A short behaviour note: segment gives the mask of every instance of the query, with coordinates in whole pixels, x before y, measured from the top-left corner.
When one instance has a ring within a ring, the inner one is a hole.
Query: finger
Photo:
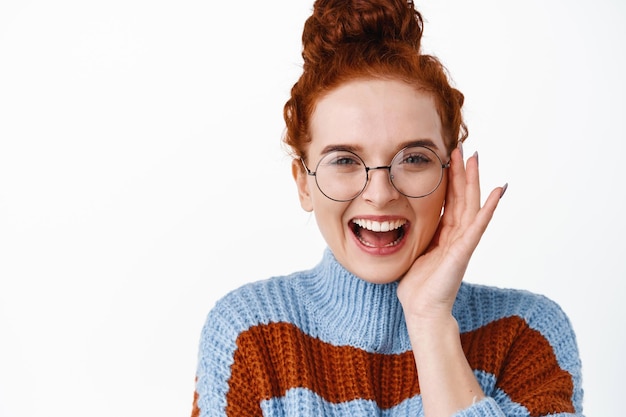
[[[465,202],[466,172],[462,154],[459,148],[456,148],[451,154],[448,183],[448,188],[446,194],[446,204],[444,212],[444,219],[451,222],[456,223],[460,222],[462,215]]]
[[[482,208],[480,208],[468,230],[466,235],[469,240],[468,242],[472,247],[472,251],[477,246],[492,218],[498,205],[500,200],[507,188],[508,184],[504,186],[495,188],[489,195]]]
[[[473,216],[480,210],[481,200],[481,196],[479,174],[479,163],[478,154],[476,151],[473,156],[469,158],[466,164],[466,187],[465,191],[466,215]]]

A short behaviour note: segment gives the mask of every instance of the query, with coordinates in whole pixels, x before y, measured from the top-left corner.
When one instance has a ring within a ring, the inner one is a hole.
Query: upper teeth
[[[360,219],[356,219],[352,221],[359,226],[368,230],[376,232],[385,232],[397,229],[403,226],[406,222],[405,220],[401,220],[385,221],[381,222],[372,220]]]

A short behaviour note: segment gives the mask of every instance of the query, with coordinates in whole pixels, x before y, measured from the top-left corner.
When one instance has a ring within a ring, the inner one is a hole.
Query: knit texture
[[[362,280],[345,270],[327,249],[321,262],[311,270],[245,285],[222,298],[209,313],[201,337],[192,417],[239,416],[423,416],[418,377],[401,305],[396,295],[397,283],[373,284]],[[459,324],[461,341],[466,357],[487,397],[455,415],[459,417],[524,416],[582,416],[581,366],[575,338],[569,321],[561,309],[550,299],[524,291],[496,288],[462,283],[453,312]]]

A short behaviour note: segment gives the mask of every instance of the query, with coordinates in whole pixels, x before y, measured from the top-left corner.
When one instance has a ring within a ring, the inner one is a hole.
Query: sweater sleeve
[[[479,368],[475,368],[475,373],[485,391],[487,398],[477,402],[470,407],[457,413],[454,417],[498,417],[519,416],[540,417],[544,416],[575,417],[582,417],[582,400],[583,396],[581,366],[575,335],[568,317],[556,303],[545,297],[532,294],[520,298],[519,308],[515,313],[520,315],[501,321],[511,324],[507,331],[511,335],[505,349],[494,344],[494,348],[489,354],[501,356],[498,368],[487,372]]]
[[[228,406],[229,382],[231,375],[231,370],[237,345],[237,338],[241,330],[236,308],[221,300],[210,312],[202,329],[199,347],[198,360],[192,417],[216,417],[228,415]],[[246,391],[241,391],[238,396],[246,395]],[[253,390],[249,387],[248,392]]]
[[[477,402],[467,409],[458,413],[453,417],[507,417],[500,407],[494,399],[490,397],[487,397],[480,401]]]

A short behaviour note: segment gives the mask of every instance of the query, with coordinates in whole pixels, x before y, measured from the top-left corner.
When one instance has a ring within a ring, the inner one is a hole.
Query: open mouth
[[[353,232],[360,242],[365,246],[373,248],[388,248],[398,245],[402,240],[406,234],[407,221],[401,219],[385,221],[378,221],[366,219],[357,219],[352,220],[350,224]]]

